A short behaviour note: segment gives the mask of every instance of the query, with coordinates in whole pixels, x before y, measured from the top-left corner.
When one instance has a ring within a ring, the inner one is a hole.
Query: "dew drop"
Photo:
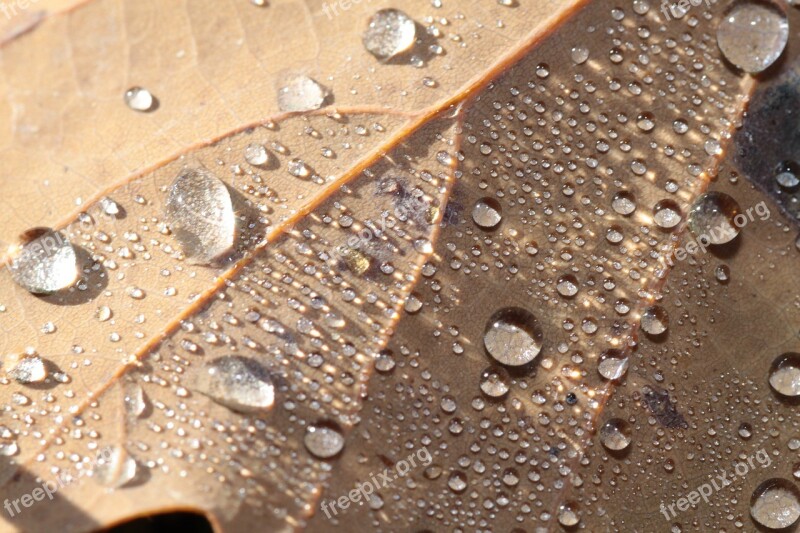
[[[749,73],[758,73],[764,71],[780,57],[788,42],[789,28],[787,17],[781,8],[767,0],[737,0],[726,12],[717,29],[717,41],[720,49],[727,60],[737,67]]]
[[[577,525],[580,521],[580,517],[577,510],[577,505],[573,502],[566,502],[559,506],[557,517],[559,524],[565,527],[570,528]]]
[[[641,317],[641,327],[647,334],[656,336],[662,334],[667,331],[669,323],[669,318],[667,312],[660,306],[655,305],[646,308]]]
[[[247,146],[244,151],[244,157],[248,164],[255,166],[263,166],[269,162],[269,153],[263,145],[256,143],[252,143]]]
[[[800,164],[790,160],[780,163],[776,169],[775,177],[776,181],[781,188],[790,191],[796,190],[800,184]]]
[[[771,364],[769,376],[769,382],[772,388],[781,395],[788,397],[796,397],[800,396],[800,354],[792,352],[781,354]]]
[[[151,93],[146,89],[139,87],[132,87],[125,92],[124,96],[124,100],[126,104],[130,109],[141,112],[147,112],[152,110],[155,106],[155,99]]]
[[[382,60],[387,60],[409,50],[414,44],[416,37],[416,24],[405,12],[395,9],[381,9],[369,21],[368,27],[363,36],[363,43],[368,52]]]
[[[681,210],[677,203],[671,200],[663,200],[658,202],[654,208],[654,222],[661,228],[667,230],[674,228],[681,222],[682,218]]]
[[[598,363],[598,371],[600,375],[609,380],[616,380],[621,378],[627,372],[628,364],[628,359],[621,350],[615,349],[608,349],[601,353]]]
[[[740,229],[735,225],[735,220],[741,209],[736,201],[727,194],[719,192],[709,192],[702,195],[696,200],[689,213],[689,227],[697,239],[703,238],[708,243],[717,245],[728,243],[737,237]]]
[[[284,86],[279,89],[278,94],[278,101],[279,109],[284,112],[301,112],[319,109],[323,106],[328,95],[328,91],[315,81],[307,76],[302,75],[293,78]]]
[[[59,232],[43,229],[36,229],[29,232],[36,237],[21,247],[16,247],[9,251],[13,258],[9,267],[13,278],[16,283],[28,291],[35,294],[50,294],[67,288],[73,285],[79,276],[80,269],[75,248],[70,244],[65,236]]]
[[[209,397],[216,402],[233,410],[246,413],[263,411],[271,408],[274,404],[275,394],[273,382],[267,370],[254,360],[236,356],[225,356],[210,361],[199,374],[195,386],[197,391]]]
[[[603,446],[607,449],[613,451],[619,451],[623,450],[629,446],[632,440],[631,435],[631,429],[629,424],[623,420],[618,418],[612,418],[605,423],[601,428],[599,432],[599,438]]]
[[[559,294],[567,299],[573,297],[579,292],[579,285],[575,276],[569,274],[561,277],[559,279],[556,287]]]
[[[8,373],[9,377],[22,384],[30,384],[41,383],[48,377],[48,373],[46,365],[43,359],[36,355],[24,354],[26,355],[8,357],[5,363],[9,368]]]
[[[511,379],[507,370],[502,367],[494,365],[487,368],[481,373],[480,380],[480,389],[488,396],[494,398],[500,398],[504,396],[509,392]]]
[[[485,347],[490,355],[499,363],[510,366],[519,366],[527,364],[534,360],[539,354],[542,348],[542,329],[533,314],[521,308],[512,307],[502,309],[493,314],[487,324],[483,338]]]
[[[449,488],[456,493],[461,493],[465,491],[467,487],[467,478],[463,473],[459,472],[454,472],[449,478],[447,483]]]
[[[332,458],[341,452],[344,447],[345,442],[343,434],[337,425],[331,422],[323,422],[308,427],[304,437],[304,443],[308,451],[313,455],[319,458],[324,459]]]
[[[131,457],[127,451],[118,446],[103,448],[100,452],[94,469],[93,478],[99,483],[105,486],[113,488],[119,488],[124,486],[130,482],[136,477],[138,466],[135,460]]]
[[[612,207],[616,213],[625,216],[631,215],[636,209],[635,197],[630,193],[626,191],[621,191],[616,193],[612,201]]]
[[[502,209],[500,204],[496,199],[487,197],[479,200],[475,203],[472,212],[472,218],[477,225],[483,229],[492,229],[497,227],[500,223],[502,219]]]
[[[750,513],[753,519],[759,524],[770,529],[781,529],[788,528],[797,522],[800,517],[800,490],[790,481],[779,478],[772,478],[761,483],[752,494],[750,505]]]
[[[218,178],[206,170],[198,169],[187,169],[182,172],[171,185],[166,206],[166,215],[171,229],[180,243],[186,256],[193,262],[208,264],[231,250],[235,239],[235,216],[230,194],[225,184]]]
[[[571,49],[571,58],[575,64],[581,64],[585,63],[588,59],[589,55],[589,50],[584,46],[576,46]]]

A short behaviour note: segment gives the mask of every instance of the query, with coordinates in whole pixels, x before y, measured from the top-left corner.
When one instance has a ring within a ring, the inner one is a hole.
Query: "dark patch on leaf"
[[[644,404],[650,412],[662,426],[669,428],[688,428],[688,425],[683,416],[679,413],[674,404],[671,400],[668,392],[662,389],[645,386],[642,390],[643,395],[642,398]]]

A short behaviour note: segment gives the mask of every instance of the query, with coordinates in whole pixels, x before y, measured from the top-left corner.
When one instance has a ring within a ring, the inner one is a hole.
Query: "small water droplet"
[[[605,378],[609,380],[616,380],[624,376],[628,368],[628,358],[621,350],[613,349],[607,349],[600,356],[598,364],[598,372]]]
[[[728,243],[737,237],[740,231],[735,222],[737,215],[741,214],[741,209],[736,201],[727,194],[719,192],[709,192],[700,196],[693,205],[689,213],[689,227],[699,241],[701,237],[707,243],[718,245]]]
[[[315,110],[321,108],[329,94],[328,91],[315,81],[307,76],[302,75],[293,78],[284,86],[279,89],[278,96],[278,101],[279,109],[284,112],[301,112]]]
[[[137,462],[130,455],[126,450],[118,446],[101,448],[93,473],[93,478],[99,483],[105,486],[113,488],[120,488],[131,482],[136,476],[138,468]]]
[[[603,446],[609,450],[614,451],[619,451],[623,450],[629,446],[632,440],[631,435],[631,429],[629,424],[623,420],[618,418],[612,418],[605,423],[601,428],[599,432],[599,438]]]
[[[141,112],[147,112],[152,110],[155,106],[155,99],[151,93],[146,89],[139,87],[132,87],[125,92],[124,96],[124,100],[126,104],[130,109]]]
[[[475,203],[472,212],[472,218],[477,225],[483,229],[492,229],[498,226],[502,219],[502,209],[500,203],[494,198],[487,197],[479,200]]]
[[[368,27],[363,36],[363,44],[369,53],[382,60],[387,60],[411,49],[416,39],[416,24],[405,12],[395,9],[381,9],[369,21]]]
[[[662,334],[667,331],[669,323],[669,318],[667,313],[661,306],[655,305],[646,308],[641,317],[641,327],[647,334],[656,336]]]
[[[489,354],[499,363],[510,366],[519,366],[527,364],[534,360],[541,352],[543,334],[540,326],[533,314],[521,308],[512,307],[502,309],[492,315],[487,324],[484,334],[484,344]]]
[[[323,422],[308,427],[304,439],[304,443],[308,451],[313,455],[319,458],[324,459],[332,458],[341,452],[344,447],[345,443],[344,437],[338,425],[331,422]]]
[[[800,164],[794,161],[789,160],[781,162],[776,169],[776,181],[780,187],[788,191],[795,191],[800,185]]]
[[[559,506],[557,518],[559,523],[560,524],[565,527],[570,528],[577,525],[580,521],[580,517],[577,510],[579,508],[575,502],[565,502]]]
[[[256,143],[251,143],[244,149],[244,157],[248,164],[255,166],[263,166],[269,162],[269,153],[263,145]]]
[[[781,355],[776,358],[771,365],[769,375],[769,382],[772,388],[781,395],[789,397],[795,397],[800,396],[800,354],[789,352]]]
[[[671,200],[663,200],[658,202],[654,208],[654,222],[661,228],[667,230],[675,228],[682,221],[682,214],[680,208],[677,203]]]
[[[507,370],[502,367],[494,365],[487,368],[481,373],[480,380],[480,389],[488,396],[494,398],[500,398],[507,394],[510,389],[511,379]]]

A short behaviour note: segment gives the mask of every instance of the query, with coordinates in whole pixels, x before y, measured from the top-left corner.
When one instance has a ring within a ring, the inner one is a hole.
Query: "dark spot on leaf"
[[[647,386],[642,389],[643,394],[642,398],[645,405],[650,412],[662,426],[669,428],[688,428],[688,425],[683,416],[679,413],[674,404],[671,400],[668,391]]]

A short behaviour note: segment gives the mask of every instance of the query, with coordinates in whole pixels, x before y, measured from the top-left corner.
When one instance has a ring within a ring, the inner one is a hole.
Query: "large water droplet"
[[[790,481],[779,478],[772,478],[761,483],[755,490],[751,498],[750,507],[750,514],[758,524],[771,529],[782,529],[790,527],[797,522],[800,517],[800,490]]]
[[[315,81],[307,76],[302,75],[293,78],[284,86],[279,90],[278,97],[279,109],[284,112],[301,112],[319,109],[322,107],[328,95],[327,91]]]
[[[318,458],[327,459],[335,456],[340,453],[343,448],[345,443],[344,437],[338,426],[330,422],[322,422],[308,427],[304,439],[304,443],[309,452]]]
[[[541,352],[543,335],[539,324],[533,314],[521,308],[510,307],[502,309],[491,316],[487,324],[484,334],[484,344],[489,354],[499,363],[510,366],[520,366],[532,362]]]
[[[598,372],[605,378],[609,380],[615,380],[621,378],[627,372],[628,364],[628,359],[621,350],[613,349],[607,349],[600,356],[598,364]]]
[[[609,450],[614,451],[619,451],[623,450],[629,446],[631,442],[631,430],[629,424],[623,420],[618,418],[612,418],[605,423],[601,428],[599,432],[599,437],[603,446]]]
[[[774,360],[770,368],[769,377],[769,382],[772,388],[777,392],[788,397],[795,397],[800,396],[800,354],[790,352],[781,355]]]
[[[735,222],[736,218],[741,212],[741,208],[735,200],[727,194],[715,191],[703,194],[696,200],[689,213],[689,227],[698,239],[703,238],[707,243],[716,244],[726,244],[737,237],[740,231]]]
[[[368,27],[363,37],[363,43],[366,49],[377,58],[387,60],[408,50],[413,46],[416,38],[416,24],[405,12],[395,9],[384,9],[379,11],[370,19]]]
[[[137,462],[129,454],[126,450],[118,446],[104,448],[100,450],[96,463],[93,474],[95,480],[105,486],[113,488],[120,488],[132,481],[136,477],[137,471]]]
[[[212,398],[215,402],[240,412],[257,412],[272,408],[275,399],[274,386],[267,370],[254,360],[236,356],[224,356],[209,362],[199,374],[195,387],[200,392]]]
[[[235,238],[235,216],[230,194],[225,184],[210,172],[200,169],[185,169],[171,185],[166,207],[166,213],[170,226],[188,258],[194,262],[208,264],[232,249]]]
[[[580,517],[577,510],[579,508],[575,502],[566,502],[559,507],[557,518],[558,518],[558,523],[565,527],[570,528],[577,525],[580,521]]]
[[[48,376],[47,367],[44,360],[37,355],[31,354],[26,354],[22,355],[15,355],[7,357],[3,364],[6,366],[8,375],[18,383],[27,384],[42,383]]]
[[[472,217],[475,223],[480,227],[484,229],[492,229],[498,226],[502,219],[502,209],[500,204],[496,199],[487,197],[479,200],[475,203],[472,212]]]
[[[779,58],[788,43],[789,29],[788,20],[783,10],[774,3],[767,0],[738,0],[727,11],[717,30],[717,42],[726,59],[736,66],[749,73],[757,73],[766,69]]]
[[[10,268],[12,277],[17,284],[32,293],[39,294],[48,294],[65,289],[73,285],[78,277],[80,269],[76,252],[65,236],[59,232],[43,229],[35,229],[28,233],[36,237],[21,247],[16,247],[10,250],[12,257]]]
[[[654,335],[661,335],[668,329],[669,319],[667,312],[660,306],[656,305],[646,308],[641,317],[641,327],[647,334]]]

